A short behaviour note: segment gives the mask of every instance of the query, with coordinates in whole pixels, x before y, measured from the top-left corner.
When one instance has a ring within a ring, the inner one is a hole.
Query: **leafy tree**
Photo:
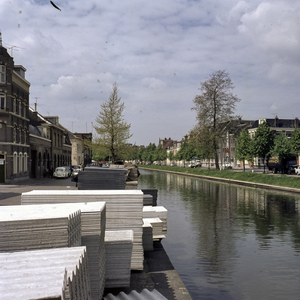
[[[185,139],[181,146],[179,150],[176,154],[175,157],[177,160],[185,160],[189,161],[194,157],[196,156],[196,151],[192,143],[186,138]]]
[[[275,136],[274,141],[274,146],[272,150],[271,149],[271,154],[274,156],[279,156],[279,158],[284,159],[290,156],[292,148],[291,149],[291,144],[286,135],[282,132],[280,132],[280,134]]]
[[[142,160],[144,161],[148,161],[153,162],[155,160],[154,157],[155,152],[156,148],[156,147],[155,143],[149,143],[149,144],[144,151],[142,156]]]
[[[270,151],[271,151],[274,145],[274,135],[270,128],[266,122],[262,122],[258,127],[253,138],[253,150],[254,155],[260,157],[264,158],[264,173],[265,171],[265,161],[266,157],[270,155]]]
[[[118,87],[116,83],[113,86],[113,90],[108,100],[101,105],[101,110],[98,115],[96,119],[97,125],[94,125],[94,127],[98,135],[99,135],[96,141],[97,148],[103,151],[109,153],[113,164],[118,159],[123,158],[126,152],[127,148],[127,140],[131,137],[130,130],[131,125],[126,123],[122,114],[125,107],[123,103],[120,102],[122,98],[118,98]]]
[[[233,114],[235,109],[236,103],[240,101],[238,97],[232,94],[232,91],[234,87],[228,73],[220,70],[210,75],[209,79],[200,83],[200,89],[203,93],[195,97],[193,101],[195,105],[192,109],[197,110],[197,119],[199,128],[209,130],[211,142],[215,160],[216,169],[220,169],[219,164],[217,151],[218,149],[218,142],[221,136],[221,124],[233,118]]]
[[[291,150],[292,152],[299,153],[300,151],[300,128],[298,127],[297,126],[291,136],[290,140]]]
[[[166,149],[163,149],[161,144],[155,149],[154,154],[153,160],[156,161],[163,161],[167,158],[167,154]]]
[[[214,157],[212,136],[209,128],[202,128],[202,129],[197,126],[191,130],[190,135],[190,141],[195,149],[196,155],[194,155],[198,158],[205,159],[210,159]]]
[[[240,134],[236,139],[235,154],[237,158],[238,159],[242,161],[243,161],[244,171],[245,173],[245,160],[252,161],[253,161],[253,152],[252,141],[246,129],[244,128]]]
[[[143,153],[145,150],[144,146],[142,146],[138,149],[137,158],[140,162],[141,161],[144,159],[142,159]]]
[[[168,157],[171,162],[175,159],[175,157],[173,151],[171,151],[168,153]]]

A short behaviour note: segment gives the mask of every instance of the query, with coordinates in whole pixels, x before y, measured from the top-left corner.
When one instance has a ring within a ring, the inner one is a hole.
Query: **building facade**
[[[1,39],[0,41],[0,183],[22,180],[29,177],[30,172],[29,163],[30,150],[29,137],[29,92],[30,84],[25,78],[26,69],[22,66],[18,65],[14,65],[14,59],[8,54],[7,49],[2,46]]]

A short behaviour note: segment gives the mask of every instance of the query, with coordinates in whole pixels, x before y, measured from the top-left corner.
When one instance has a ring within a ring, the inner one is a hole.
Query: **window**
[[[13,131],[13,143],[16,143],[16,129],[14,126]]]
[[[17,154],[18,153],[14,152],[13,157],[13,174],[17,174],[17,163],[18,165],[17,158]]]
[[[19,172],[22,172],[23,167],[22,169],[23,163],[22,159],[23,157],[21,151],[19,154]]]
[[[27,163],[28,165],[27,158],[27,153],[24,153],[24,172],[27,172],[28,168],[28,166]]]
[[[16,113],[16,100],[14,97],[13,102],[13,113]]]
[[[5,102],[6,98],[5,100],[5,94],[0,93],[0,109],[5,109],[6,105],[6,100]]]
[[[0,65],[0,83],[6,83],[6,67],[2,65]]]
[[[21,106],[22,108],[21,104],[22,104],[20,100],[19,102],[19,110],[18,114],[21,116],[22,113]]]

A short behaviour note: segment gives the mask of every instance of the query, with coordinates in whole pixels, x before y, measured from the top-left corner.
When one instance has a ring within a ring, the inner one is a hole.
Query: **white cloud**
[[[292,0],[278,1],[244,0],[206,1],[172,0],[143,2],[136,0],[115,1],[67,0],[57,3],[61,11],[56,10],[47,0],[15,0],[1,2],[0,13],[1,27],[4,46],[14,45],[13,54],[15,63],[24,65],[27,70],[25,78],[31,82],[31,106],[37,96],[40,113],[47,115],[59,115],[63,125],[78,131],[85,131],[95,119],[102,102],[108,99],[115,81],[119,87],[119,95],[125,104],[124,115],[132,125],[133,139],[137,144],[157,143],[160,136],[179,139],[195,125],[195,113],[190,110],[194,96],[199,93],[200,82],[217,70],[226,70],[236,86],[235,92],[242,100],[237,107],[237,113],[251,119],[266,117],[273,113],[272,104],[284,101],[285,105],[281,107],[279,117],[289,116],[291,109],[289,103],[293,103],[293,111],[300,111],[298,100],[299,90],[299,6],[299,1]]]

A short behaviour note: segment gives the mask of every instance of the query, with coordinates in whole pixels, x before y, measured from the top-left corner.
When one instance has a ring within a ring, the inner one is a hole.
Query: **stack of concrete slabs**
[[[159,240],[165,238],[165,235],[163,233],[163,222],[159,219],[161,218],[143,218],[144,224],[149,223],[151,224],[153,232],[153,241]]]
[[[101,299],[105,286],[105,273],[106,269],[105,264],[105,245],[104,241],[106,220],[106,202],[87,202],[83,203],[77,202],[79,203],[70,203],[48,204],[45,206],[50,207],[55,207],[59,210],[81,210],[81,245],[85,247],[86,245],[89,269],[89,275],[91,286],[91,291],[92,299]]]
[[[126,169],[114,169],[108,168],[88,167],[82,172],[78,173],[78,190],[108,190],[112,189],[115,190],[119,189],[123,190],[126,186],[126,177],[128,170]]]
[[[143,207],[143,218],[159,218],[162,220],[163,224],[163,234],[166,235],[167,233],[167,210],[165,207],[161,206],[147,206]]]
[[[0,252],[7,252],[33,250],[51,248],[68,247],[81,246],[81,215],[80,210],[65,210],[57,209],[57,207],[49,206],[34,205],[27,207],[18,205],[14,206],[2,206],[0,212]]]
[[[143,197],[143,205],[146,206],[152,206],[153,202],[153,196],[149,194],[144,194]]]
[[[133,230],[121,230],[119,231],[106,231],[105,236],[106,265],[106,279],[105,288],[111,288],[130,287],[131,264],[131,260],[133,243]]]
[[[150,205],[155,206],[157,205],[158,191],[157,189],[142,189],[142,192],[146,195],[150,195],[148,194],[152,195],[153,199],[152,204]]]
[[[151,224],[148,219],[143,219],[143,243],[144,251],[153,251],[153,229]]]
[[[36,190],[22,194],[22,204],[51,203],[93,202],[106,201],[106,231],[127,230],[133,230],[133,248],[131,262],[131,270],[143,270],[144,253],[142,240],[143,230],[142,228],[143,224],[142,215],[143,211],[143,193],[139,190],[45,190]]]
[[[70,248],[59,248],[27,251],[8,253],[0,253],[0,294],[2,300],[20,299],[24,300],[35,299],[58,299],[87,300],[91,299],[90,283],[89,282],[87,258],[85,247],[72,247]]]

